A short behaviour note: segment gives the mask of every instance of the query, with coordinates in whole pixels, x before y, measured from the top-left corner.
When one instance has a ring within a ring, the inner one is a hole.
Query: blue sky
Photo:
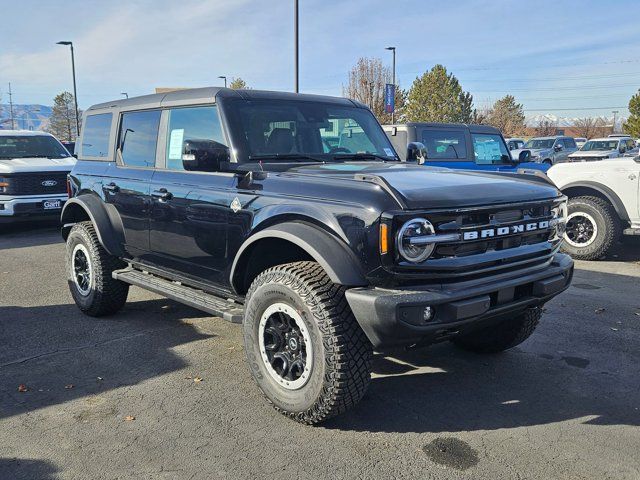
[[[408,88],[415,77],[438,62],[444,64],[473,95],[476,106],[482,106],[510,92],[524,105],[529,117],[543,112],[564,116],[610,115],[616,109],[624,116],[629,98],[640,86],[640,27],[637,1],[476,1],[300,0],[300,86],[302,92],[340,95],[349,70],[359,56],[378,57],[390,64],[391,56],[383,47],[397,46],[397,77],[401,87]],[[15,103],[51,103],[55,94],[71,87],[69,48],[55,45],[58,40],[73,40],[75,47],[80,108],[120,97],[120,92],[128,92],[130,96],[151,93],[156,86],[191,87],[219,84],[218,75],[244,78],[251,87],[290,91],[293,87],[292,0],[127,1],[55,0],[0,0],[3,21],[0,31],[0,90],[3,102],[7,102],[7,83],[11,81]]]

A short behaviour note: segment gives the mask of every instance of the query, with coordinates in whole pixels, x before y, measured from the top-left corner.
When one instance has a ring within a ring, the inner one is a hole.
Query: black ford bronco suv
[[[76,165],[68,178],[71,197],[62,211],[62,234],[67,243],[67,268],[69,288],[79,308],[91,317],[112,314],[124,306],[130,285],[136,285],[236,323],[243,323],[246,354],[253,378],[276,409],[299,422],[314,424],[345,411],[362,399],[370,379],[372,351],[423,345],[446,340],[475,352],[498,352],[519,344],[532,333],[541,316],[543,304],[569,286],[573,268],[572,260],[559,251],[566,215],[566,198],[546,179],[532,175],[456,171],[401,162],[369,108],[349,99],[285,93],[204,88],[126,99],[93,106],[85,114]]]

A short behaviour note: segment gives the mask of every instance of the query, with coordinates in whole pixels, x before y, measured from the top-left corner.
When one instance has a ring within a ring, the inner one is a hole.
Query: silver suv
[[[639,150],[633,139],[629,137],[625,138],[620,138],[611,137],[607,138],[598,138],[587,141],[578,151],[568,155],[568,162],[592,161],[627,156],[633,157],[638,155]]]
[[[566,161],[569,154],[577,151],[577,146],[574,138],[566,136],[550,136],[548,137],[537,137],[529,140],[522,149],[512,151],[512,157],[517,158],[521,150],[529,150],[531,153],[531,162],[544,163],[551,165]]]

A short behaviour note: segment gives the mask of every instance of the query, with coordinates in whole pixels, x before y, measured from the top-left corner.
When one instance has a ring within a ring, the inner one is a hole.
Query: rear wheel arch
[[[239,294],[245,294],[252,282],[262,271],[277,265],[299,261],[315,261],[323,268],[333,283],[348,286],[362,286],[367,284],[358,260],[353,252],[337,238],[316,226],[303,223],[290,222],[274,225],[258,232],[246,240],[237,253],[232,266],[230,277],[232,287]]]

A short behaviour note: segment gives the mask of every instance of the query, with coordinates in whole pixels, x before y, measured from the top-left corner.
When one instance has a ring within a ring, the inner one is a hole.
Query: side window
[[[123,113],[118,139],[118,146],[124,165],[136,167],[153,167],[155,164],[159,122],[161,113],[158,109],[149,111]]]
[[[506,148],[502,139],[499,135],[489,134],[476,134],[472,133],[472,138],[475,161],[476,164],[483,165],[502,164],[510,162],[511,156]]]
[[[199,107],[178,108],[169,110],[169,116],[166,155],[166,168],[174,170],[184,170],[182,159],[185,142],[206,142],[212,146],[212,142],[226,146],[216,106],[203,106]]]
[[[630,140],[627,140],[627,144],[626,149],[627,151],[632,150],[635,148],[635,143],[632,139],[628,139]]]
[[[568,148],[577,148],[575,141],[573,138],[566,138],[564,139],[565,147]]]
[[[421,134],[421,139],[427,150],[427,161],[431,160],[446,159],[465,159],[467,155],[464,131],[458,131],[450,130],[448,131],[424,129]]]
[[[81,148],[81,156],[88,157],[107,158],[108,154],[110,133],[112,120],[112,113],[89,115],[85,118]]]

